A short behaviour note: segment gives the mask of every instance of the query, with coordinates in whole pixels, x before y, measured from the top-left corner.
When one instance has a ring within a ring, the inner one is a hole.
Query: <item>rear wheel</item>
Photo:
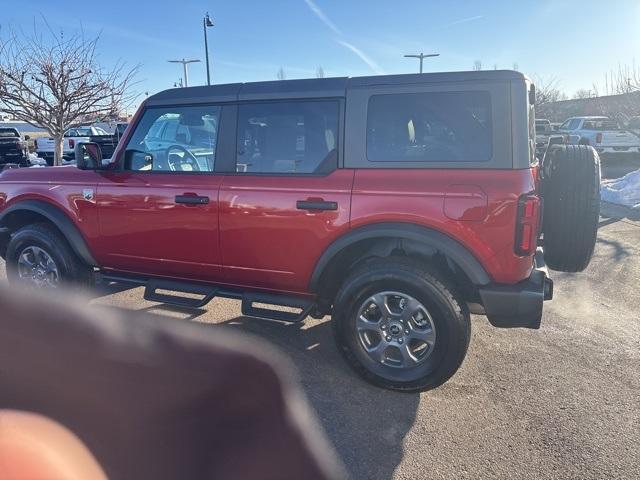
[[[544,254],[545,261],[551,269],[566,272],[578,272],[584,270],[589,263],[595,247],[600,206],[600,161],[597,153],[592,147],[584,145],[551,146],[543,161],[543,180],[544,212],[543,216]]]
[[[23,227],[13,234],[7,249],[6,260],[7,276],[11,283],[46,289],[53,289],[65,286],[90,286],[93,282],[93,270],[81,262],[71,249],[62,235],[52,227],[46,224],[34,224]]]
[[[334,333],[338,347],[350,365],[369,382],[385,388],[404,391],[418,391],[433,388],[443,383],[455,373],[464,359],[470,338],[470,325],[469,314],[464,303],[444,275],[428,266],[420,266],[410,260],[401,257],[367,261],[346,280],[334,303]]]

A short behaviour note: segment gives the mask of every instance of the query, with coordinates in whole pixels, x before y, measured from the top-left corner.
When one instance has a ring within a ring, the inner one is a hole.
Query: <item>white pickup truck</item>
[[[585,116],[583,117],[573,117],[568,119],[559,127],[558,134],[564,135],[568,135],[568,143],[573,144],[581,144],[593,146],[599,154],[611,157],[625,155],[636,155],[640,154],[640,137],[629,131],[621,128],[615,120],[602,116]]]
[[[113,135],[108,133],[100,127],[92,126],[83,126],[70,129],[64,134],[63,155],[63,161],[69,162],[74,160],[74,152],[75,144],[79,142],[94,142],[99,144],[104,158],[109,158],[118,142]],[[46,160],[49,165],[53,165],[55,153],[55,142],[53,138],[49,137],[38,138],[34,142],[37,156]]]

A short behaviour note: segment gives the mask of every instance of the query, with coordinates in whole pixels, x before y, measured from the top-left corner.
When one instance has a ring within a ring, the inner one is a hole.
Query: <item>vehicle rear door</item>
[[[207,281],[221,281],[221,274],[218,229],[218,192],[222,177],[214,173],[218,143],[222,107],[215,105],[196,105],[192,106],[161,106],[149,107],[144,111],[119,159],[120,170],[102,172],[97,191],[100,233],[100,263],[108,269],[143,274],[148,274]],[[168,132],[167,127],[171,127],[172,137]]]
[[[233,284],[282,291],[305,292],[313,269],[322,252],[339,236],[349,228],[350,200],[354,171],[338,168],[342,141],[341,132],[343,101],[339,99],[248,101],[239,105],[237,113],[237,146],[234,160],[223,166],[225,174],[220,191],[220,235],[225,280]]]

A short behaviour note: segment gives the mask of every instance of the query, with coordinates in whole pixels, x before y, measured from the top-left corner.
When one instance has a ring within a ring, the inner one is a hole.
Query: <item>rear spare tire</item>
[[[566,272],[580,272],[588,266],[595,247],[600,207],[600,162],[598,154],[592,147],[584,145],[554,145],[549,147],[543,162],[543,170],[542,185],[544,201],[543,223],[544,245],[544,259],[550,269]]]

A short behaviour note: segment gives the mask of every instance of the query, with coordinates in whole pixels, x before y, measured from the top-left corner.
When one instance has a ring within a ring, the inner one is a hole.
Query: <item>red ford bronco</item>
[[[244,315],[286,321],[331,315],[338,347],[352,367],[367,380],[387,388],[410,391],[434,388],[452,376],[462,363],[470,339],[470,313],[484,314],[495,327],[539,328],[544,300],[552,299],[553,289],[545,267],[571,273],[587,267],[594,249],[599,211],[600,160],[592,147],[549,145],[541,162],[536,157],[534,105],[536,88],[520,72],[492,71],[282,81],[171,89],[145,100],[110,160],[103,160],[95,143],[76,145],[77,166],[4,171],[0,176],[0,247],[10,281],[54,288],[62,283],[90,284],[96,276],[145,286],[145,299],[188,307],[201,307],[216,296],[240,299]]]

